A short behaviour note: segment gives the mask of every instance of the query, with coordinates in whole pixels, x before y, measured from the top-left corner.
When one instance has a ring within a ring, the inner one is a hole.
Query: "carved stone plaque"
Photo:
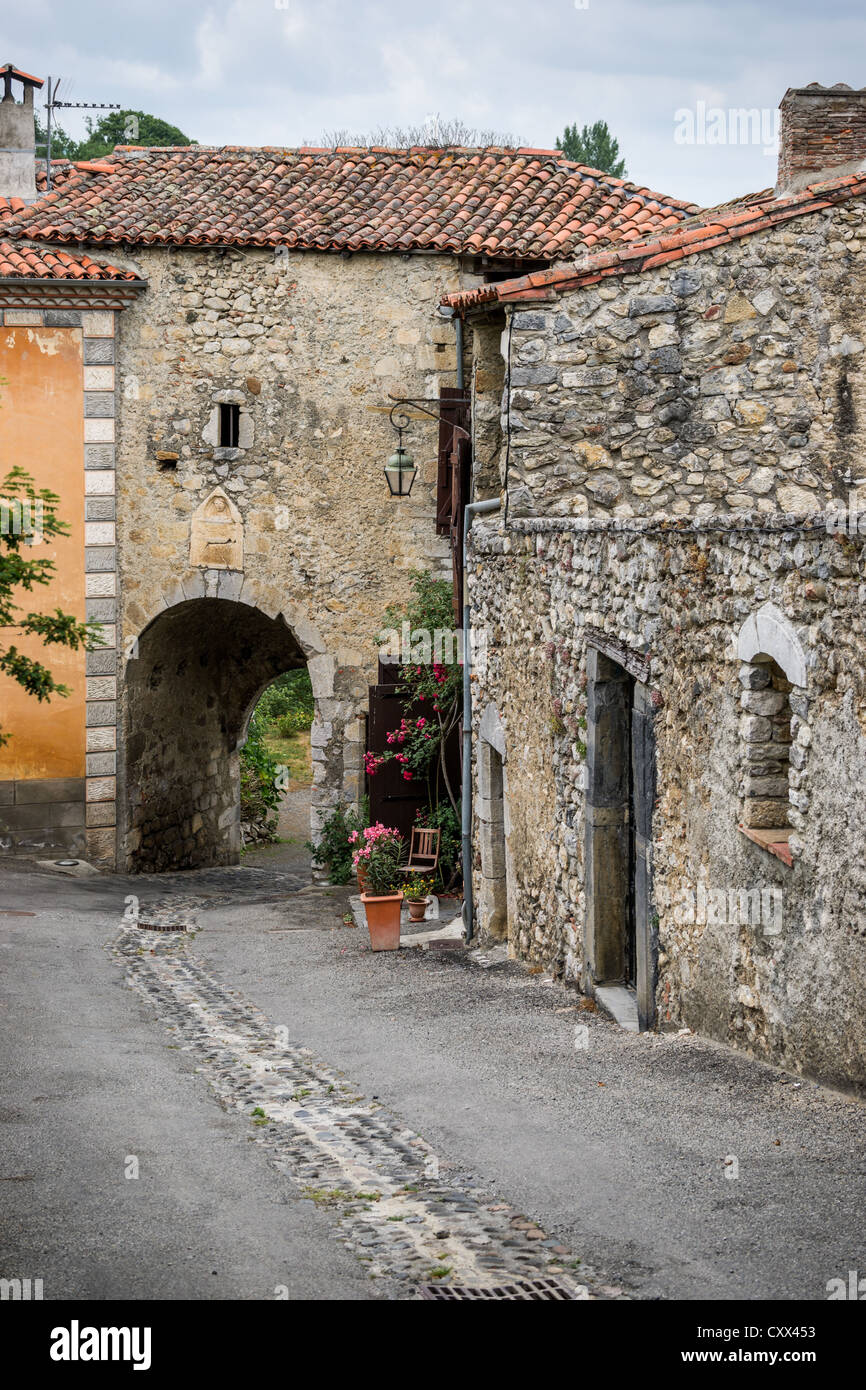
[[[190,535],[190,565],[208,568],[243,570],[243,523],[237,508],[221,488],[216,488],[192,515]]]

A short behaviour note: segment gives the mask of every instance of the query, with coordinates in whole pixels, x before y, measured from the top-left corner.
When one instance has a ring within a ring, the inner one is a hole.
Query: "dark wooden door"
[[[382,766],[368,781],[371,822],[380,821],[387,826],[397,829],[408,843],[418,810],[428,804],[427,780],[405,780],[401,764],[392,760]],[[399,667],[383,666],[380,662],[379,683],[369,689],[368,751],[380,755],[388,750],[387,734],[399,726],[404,713],[403,698],[398,692],[400,685]]]
[[[426,778],[407,780],[402,776],[402,766],[391,760],[367,779],[371,822],[379,821],[398,830],[408,843],[418,810],[428,807],[433,789]],[[400,666],[379,663],[379,683],[369,688],[368,751],[380,755],[388,749],[387,734],[400,726],[401,717],[430,716],[430,710],[420,701],[407,712],[404,708],[405,695],[399,694],[404,680]],[[445,757],[449,782],[459,800],[461,780],[461,748],[459,725],[453,731],[446,746]],[[440,779],[438,789],[440,801],[447,800],[447,794]]]

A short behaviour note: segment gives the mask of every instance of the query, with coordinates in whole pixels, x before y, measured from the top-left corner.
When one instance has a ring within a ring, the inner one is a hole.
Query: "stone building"
[[[863,510],[865,92],[814,86],[785,94],[777,188],[706,211],[535,150],[118,149],[97,164],[56,164],[29,183],[27,95],[39,81],[11,70],[0,106],[0,203],[0,449],[5,463],[23,452],[37,479],[55,479],[72,529],[50,598],[103,625],[104,645],[66,673],[71,701],[33,708],[3,683],[1,724],[15,716],[14,740],[0,751],[0,844],[86,854],[95,864],[145,869],[232,862],[238,851],[238,753],[257,696],[278,673],[307,662],[316,694],[314,831],[327,807],[361,793],[368,687],[376,672],[375,636],[385,605],[403,595],[411,567],[451,571],[441,489],[449,467],[435,423],[419,411],[411,424],[419,477],[410,497],[389,497],[381,469],[392,449],[390,397],[409,397],[432,408],[461,389],[471,398],[472,465],[468,496],[500,502],[499,516],[474,522],[466,572],[474,625],[487,630],[487,662],[473,683],[475,885],[478,929],[595,995],[629,1027],[687,1026],[843,1085],[865,1085],[863,867],[866,849]],[[50,440],[32,421],[62,401]]]
[[[438,411],[440,393],[472,384],[476,400],[476,455],[485,460],[497,446],[502,363],[482,335],[458,357],[456,325],[439,311],[444,293],[567,261],[587,244],[611,244],[677,224],[695,208],[570,163],[557,153],[531,150],[119,148],[99,163],[53,163],[50,190],[42,166],[29,186],[22,166],[33,159],[32,80],[12,70],[0,111],[0,144],[15,152],[0,170],[1,269],[0,446],[5,463],[21,440],[37,480],[47,466],[18,392],[38,381],[47,400],[65,362],[69,414],[53,437],[64,458],[53,473],[73,534],[58,546],[58,600],[102,625],[104,645],[70,671],[71,701],[37,706],[0,681],[0,724],[14,724],[12,741],[0,751],[0,842],[28,852],[75,852],[98,864],[150,870],[234,861],[239,851],[238,754],[255,701],[273,677],[306,661],[315,695],[313,830],[336,800],[357,800],[362,790],[368,688],[377,676],[376,636],[385,607],[405,595],[410,568],[452,571],[449,537],[437,523],[442,482],[436,422],[412,407],[411,444],[420,472],[410,497],[390,497],[382,469],[396,442],[388,417],[391,396],[414,398]]]
[[[788,92],[783,102],[778,188],[696,215],[675,228],[586,255],[569,265],[453,294],[447,300],[487,342],[499,336],[506,381],[501,422],[500,515],[475,521],[467,564],[473,623],[489,632],[488,662],[474,683],[476,892],[479,928],[602,1000],[628,1027],[686,1026],[844,1086],[866,1086],[866,664],[866,531],[864,295],[866,291],[866,91],[813,87]]]

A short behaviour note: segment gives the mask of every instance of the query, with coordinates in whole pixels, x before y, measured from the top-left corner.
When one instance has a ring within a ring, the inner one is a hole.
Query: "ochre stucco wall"
[[[47,612],[59,607],[83,621],[85,614],[82,359],[80,329],[9,326],[0,329],[0,477],[16,464],[28,470],[39,487],[48,487],[60,496],[59,515],[71,528],[68,536],[26,550],[29,558],[49,556],[58,568],[52,582],[20,597],[21,610]],[[4,628],[1,639],[5,647],[14,643],[26,655],[43,660],[57,680],[70,687],[71,695],[40,704],[11,679],[0,675],[0,727],[13,737],[0,748],[0,779],[83,777],[85,773],[85,654],[57,646],[46,649],[41,642]]]

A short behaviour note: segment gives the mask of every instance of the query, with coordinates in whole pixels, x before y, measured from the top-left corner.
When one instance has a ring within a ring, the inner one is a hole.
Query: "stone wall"
[[[511,440],[508,467],[511,515],[704,515],[746,508],[768,513],[817,511],[830,497],[844,497],[862,475],[866,435],[866,387],[862,310],[866,283],[863,203],[848,203],[638,275],[610,279],[562,295],[554,306],[513,310],[511,341]]]
[[[447,540],[435,535],[436,423],[419,414],[409,442],[421,468],[411,498],[391,499],[382,470],[396,438],[388,422],[388,393],[437,399],[440,387],[456,383],[455,327],[435,312],[442,295],[462,280],[452,258],[357,255],[344,257],[287,251],[150,249],[123,263],[149,282],[140,302],[124,316],[119,348],[121,419],[117,447],[121,645],[128,656],[126,681],[137,680],[134,709],[127,701],[126,799],[134,809],[128,854],[141,844],[142,808],[185,849],[183,863],[233,855],[235,829],[224,825],[219,847],[204,832],[190,849],[194,815],[204,815],[206,826],[211,808],[184,803],[184,788],[203,782],[190,765],[189,723],[209,716],[194,684],[176,686],[177,718],[173,730],[162,716],[157,721],[163,751],[157,756],[151,744],[157,726],[148,722],[146,683],[129,674],[158,615],[182,605],[219,599],[244,605],[284,625],[287,651],[308,660],[318,709],[314,730],[314,825],[338,798],[357,799],[361,787],[367,686],[375,676],[375,637],[384,608],[404,595],[412,567],[451,572]],[[192,519],[219,487],[239,513],[241,533],[213,551],[226,562],[215,566],[191,563],[190,537]],[[164,645],[147,644],[148,661],[175,672],[186,654],[177,640],[183,625],[169,623],[159,634]],[[236,668],[239,650],[234,639],[210,624],[210,660]],[[222,447],[218,434],[220,405],[236,405],[240,414],[237,447]],[[232,752],[232,737],[244,740],[244,724],[223,731],[212,748]],[[225,790],[201,790],[205,802]],[[243,569],[228,567],[242,551]]]
[[[866,1086],[866,1004],[862,958],[866,933],[866,820],[861,791],[866,772],[865,557],[862,540],[794,529],[757,533],[737,528],[756,519],[749,516],[687,529],[647,522],[515,521],[506,535],[494,523],[474,524],[470,583],[474,624],[490,631],[489,665],[475,683],[476,738],[485,710],[495,705],[504,731],[510,824],[509,849],[518,881],[507,931],[514,954],[584,986],[586,721],[587,651],[605,647],[645,661],[656,714],[657,785],[652,844],[657,961],[656,1008],[661,1026],[684,1025],[844,1085]],[[736,644],[745,623],[769,603],[791,625],[808,663],[806,683],[792,728],[798,756],[790,774],[793,865],[789,867],[739,832],[744,802],[744,730],[740,696],[750,683]],[[751,908],[731,910],[732,896],[757,889],[765,895],[760,922]]]

